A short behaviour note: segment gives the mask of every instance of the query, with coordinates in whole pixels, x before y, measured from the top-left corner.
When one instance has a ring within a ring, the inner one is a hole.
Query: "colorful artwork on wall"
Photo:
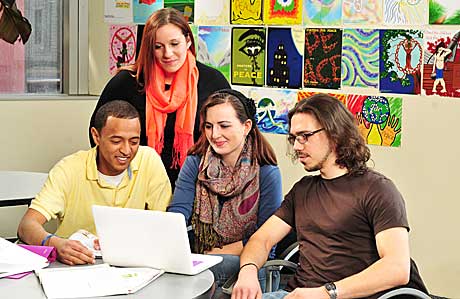
[[[198,39],[198,51],[197,60],[218,70],[230,81],[230,71],[231,49],[231,32],[229,26],[199,26]]]
[[[231,83],[234,84],[258,86],[262,86],[264,83],[265,65],[265,54],[266,32],[265,28],[257,27],[232,27],[232,34],[231,67],[232,76],[231,77]]]
[[[231,24],[263,24],[263,4],[262,0],[230,0],[230,20]]]
[[[153,12],[154,12],[162,8],[164,4],[163,0],[157,0],[153,1],[133,1],[133,19],[134,23],[139,24],[145,24],[147,20]]]
[[[375,29],[344,29],[342,45],[342,86],[359,87],[371,87],[378,88],[379,61],[379,31]]]
[[[114,75],[119,67],[130,64],[134,63],[135,59],[136,50],[136,46],[137,26],[121,25],[110,25],[109,32],[109,71],[111,75]]]
[[[343,24],[363,24],[367,25],[372,24],[378,24],[382,23],[383,15],[382,0],[343,0]]]
[[[249,88],[245,94],[254,100],[257,108],[257,123],[258,127],[262,132],[278,134],[288,134],[288,119],[287,115],[289,110],[294,107],[296,100],[296,91],[281,89],[275,89]]]
[[[307,98],[315,94],[319,94],[321,92],[315,92],[309,91],[301,90],[297,92],[297,101]],[[346,105],[347,96],[346,94],[334,93],[326,93],[329,95],[333,97],[334,97],[340,101],[345,105]]]
[[[368,144],[386,146],[398,147],[401,145],[402,125],[402,98],[398,97],[373,96],[357,95],[348,95],[347,100],[347,106],[348,108],[356,118],[358,122],[358,127],[361,134],[365,139]]]
[[[336,26],[341,25],[342,19],[342,0],[304,0],[303,5],[303,23],[306,25],[313,25]]]
[[[195,0],[195,24],[204,25],[228,25],[230,21],[229,22],[230,9],[230,5],[228,0]]]
[[[164,7],[171,7],[176,9],[180,11],[188,22],[193,23],[194,21],[194,0],[164,0]]]
[[[386,24],[405,25],[421,25],[426,23],[426,17],[427,0],[384,0],[384,21]]]
[[[298,25],[302,24],[302,0],[264,0],[264,23],[270,25]]]
[[[310,87],[336,89],[340,88],[341,76],[341,60],[342,38],[342,30],[333,28],[305,28],[305,35],[304,60],[304,87]]]
[[[460,24],[460,2],[457,0],[429,0],[429,24],[438,25],[456,25]]]
[[[286,88],[300,88],[302,85],[302,62],[304,38],[304,33],[302,28],[270,28],[268,30],[267,53],[267,73],[266,77],[268,86]]]
[[[430,30],[424,32],[424,54],[423,87],[425,95],[438,95],[452,97],[460,97],[460,49],[459,45],[460,39],[460,31],[448,30]]]
[[[420,94],[421,90],[421,76],[423,37],[423,32],[419,30],[398,30],[380,30],[380,77],[379,86],[381,92],[412,94]]]

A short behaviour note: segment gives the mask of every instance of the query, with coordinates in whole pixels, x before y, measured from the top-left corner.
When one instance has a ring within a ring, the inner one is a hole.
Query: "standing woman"
[[[141,123],[141,137],[140,144],[152,147],[160,154],[173,188],[180,168],[184,162],[189,149],[199,137],[199,119],[197,115],[202,104],[209,95],[215,91],[224,88],[229,88],[228,82],[220,72],[197,61],[193,36],[189,25],[180,12],[172,8],[164,8],[153,13],[146,22],[144,29],[138,58],[133,65],[122,67],[118,73],[108,82],[101,95],[91,118],[90,127],[93,126],[95,113],[99,107],[110,101],[117,100],[124,100],[129,102],[139,111]],[[94,146],[94,141],[90,138],[91,145]]]
[[[192,220],[194,251],[199,253],[223,255],[223,262],[211,268],[219,288],[232,275],[239,271],[239,256],[245,243],[251,236],[276,210],[281,205],[282,195],[281,176],[274,151],[257,127],[255,118],[256,108],[254,102],[236,90],[226,89],[212,94],[205,103],[200,112],[202,134],[196,144],[189,150],[189,154],[180,172],[172,202],[167,211],[182,213],[187,221]],[[265,278],[260,276],[261,283]]]

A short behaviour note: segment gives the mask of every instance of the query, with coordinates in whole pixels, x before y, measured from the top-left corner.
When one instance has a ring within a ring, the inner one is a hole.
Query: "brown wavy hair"
[[[294,115],[300,113],[308,113],[314,116],[324,129],[335,150],[337,156],[336,163],[341,166],[347,168],[350,174],[363,174],[368,168],[366,164],[370,157],[370,151],[366,144],[364,139],[359,132],[355,118],[342,102],[330,95],[321,93],[301,100],[295,106],[288,114],[289,124],[289,128],[291,125],[291,120]]]
[[[274,150],[262,134],[255,123],[255,116],[249,115],[247,111],[253,111],[244,105],[246,101],[252,101],[236,90],[232,90],[229,92],[225,90],[221,90],[215,92],[209,96],[203,105],[200,111],[200,128],[201,134],[197,142],[189,149],[188,154],[191,155],[198,155],[203,156],[206,152],[210,144],[205,135],[205,123],[207,110],[211,107],[221,104],[230,103],[234,109],[237,117],[243,125],[246,120],[250,119],[253,123],[248,135],[253,141],[253,160],[257,159],[259,165],[277,165],[277,160]]]
[[[164,8],[154,12],[147,20],[144,28],[138,58],[134,64],[119,68],[119,71],[123,70],[127,70],[135,73],[136,80],[143,91],[146,84],[147,86],[150,79],[150,71],[153,67],[155,62],[154,51],[155,51],[156,35],[157,30],[161,27],[168,24],[176,25],[182,32],[187,39],[188,37],[191,43],[189,49],[195,57],[196,55],[195,44],[192,31],[187,21],[179,11],[173,8]]]

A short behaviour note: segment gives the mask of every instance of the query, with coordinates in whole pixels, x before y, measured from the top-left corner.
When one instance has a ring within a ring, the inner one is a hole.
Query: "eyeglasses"
[[[288,142],[292,145],[294,145],[295,141],[299,142],[301,144],[305,144],[308,140],[308,138],[324,130],[324,128],[322,128],[311,132],[303,133],[300,134],[296,136],[296,135],[289,134],[288,139],[287,137]]]

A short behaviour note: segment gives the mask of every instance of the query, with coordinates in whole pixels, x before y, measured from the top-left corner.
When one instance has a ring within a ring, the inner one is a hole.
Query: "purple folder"
[[[48,259],[49,263],[56,261],[57,255],[57,253],[55,247],[45,246],[28,245],[22,244],[18,244],[18,246],[22,247],[34,253],[44,257]],[[6,277],[6,278],[15,279],[19,279],[31,273],[32,273],[32,271],[28,271],[30,272],[26,272],[12,275]]]

